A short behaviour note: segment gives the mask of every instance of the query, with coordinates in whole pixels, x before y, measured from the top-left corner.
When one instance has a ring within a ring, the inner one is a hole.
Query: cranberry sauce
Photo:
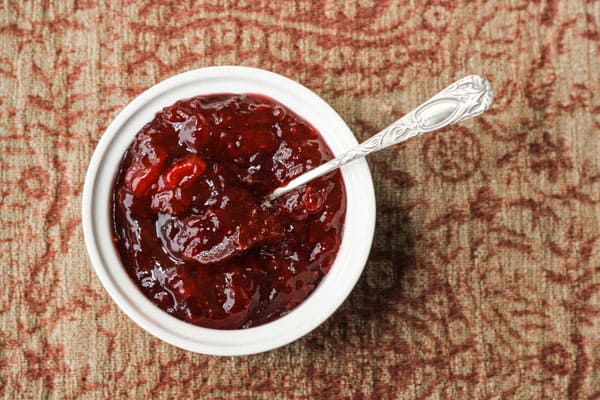
[[[307,298],[331,267],[341,242],[346,206],[344,185],[339,172],[332,173],[276,200],[268,208],[262,205],[264,197],[275,188],[332,157],[330,150],[313,127],[294,113],[272,99],[257,95],[218,94],[197,97],[180,101],[158,113],[137,135],[125,155],[115,183],[113,196],[114,240],[127,271],[145,295],[160,308],[179,319],[201,326],[218,329],[237,329],[259,325],[283,316]]]

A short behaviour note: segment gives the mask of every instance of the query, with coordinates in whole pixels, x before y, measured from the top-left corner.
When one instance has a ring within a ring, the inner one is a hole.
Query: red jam
[[[175,317],[200,326],[218,329],[237,329],[260,325],[283,316],[307,298],[330,268],[340,245],[346,208],[344,185],[339,172],[332,173],[282,197],[265,206],[262,201],[273,189],[330,159],[332,155],[317,131],[303,119],[272,99],[257,95],[220,94],[196,97],[178,102],[164,109],[140,131],[124,157],[114,186],[113,205],[115,242],[127,271],[146,296],[159,307]]]

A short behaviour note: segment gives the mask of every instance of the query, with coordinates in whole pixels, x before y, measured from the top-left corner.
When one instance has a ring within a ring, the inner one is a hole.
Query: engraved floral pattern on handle
[[[371,153],[405,141],[416,136],[448,126],[479,115],[489,109],[493,102],[493,90],[488,80],[478,75],[470,75],[455,82],[380,132],[349,151],[292,180],[286,186],[276,189],[268,198],[273,199],[287,193],[356,159],[364,157]]]

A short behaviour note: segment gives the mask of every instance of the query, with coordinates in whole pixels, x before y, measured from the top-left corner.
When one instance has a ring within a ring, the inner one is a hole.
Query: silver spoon
[[[275,199],[296,189],[319,177],[331,172],[352,161],[419,135],[437,130],[442,128],[482,114],[492,105],[494,96],[492,88],[488,80],[480,76],[474,75],[460,79],[425,102],[415,109],[367,140],[337,157],[293,179],[283,186],[276,189],[267,197],[267,201]]]

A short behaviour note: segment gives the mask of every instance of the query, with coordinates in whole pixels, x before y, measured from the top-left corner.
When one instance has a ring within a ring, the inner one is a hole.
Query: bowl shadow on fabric
[[[373,174],[377,203],[377,219],[373,244],[365,270],[349,297],[337,311],[322,325],[299,342],[314,350],[323,350],[329,348],[345,348],[339,344],[344,343],[367,340],[368,333],[379,328],[384,329],[390,322],[390,314],[397,310],[402,299],[404,277],[415,264],[415,245],[414,222],[408,215],[412,208],[403,199],[402,189],[385,177],[381,161],[374,160],[369,162]]]

